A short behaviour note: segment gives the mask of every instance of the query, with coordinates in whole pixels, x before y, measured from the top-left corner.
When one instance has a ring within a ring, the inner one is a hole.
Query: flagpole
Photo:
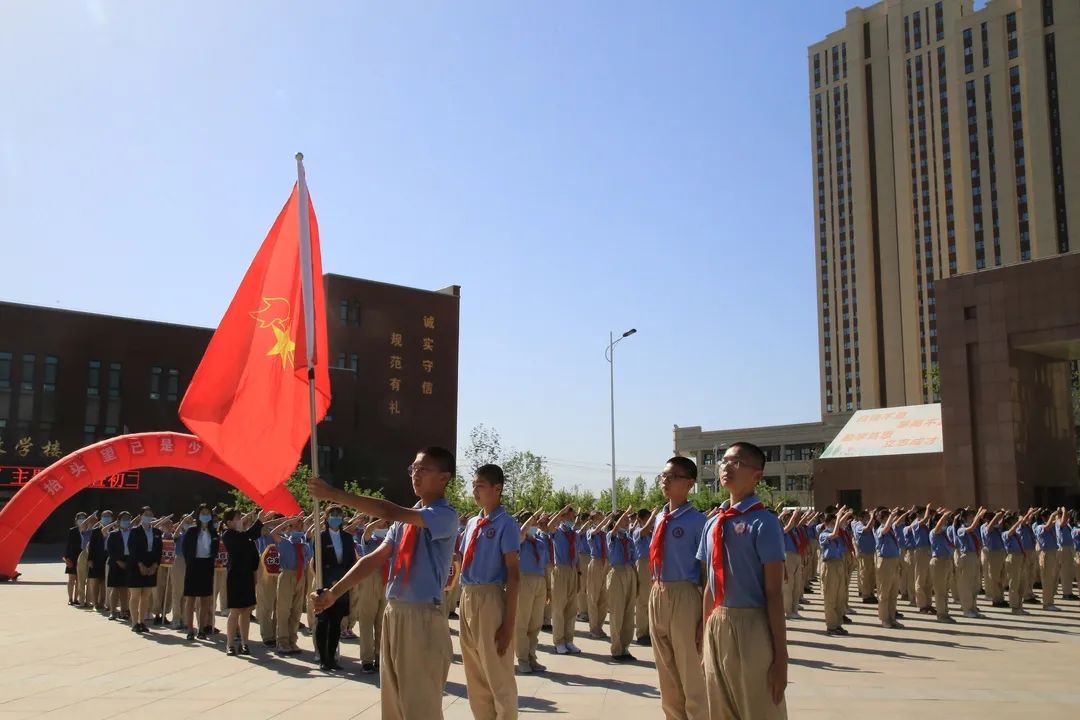
[[[301,280],[304,310],[307,371],[309,391],[310,427],[310,451],[311,471],[313,476],[319,477],[315,368],[316,327],[315,322],[311,243],[310,236],[309,199],[302,153],[298,152],[296,156],[298,180],[298,211],[299,217]],[[318,498],[313,498],[314,548],[316,580],[315,587],[317,591],[323,590],[322,565],[321,522],[320,504]]]

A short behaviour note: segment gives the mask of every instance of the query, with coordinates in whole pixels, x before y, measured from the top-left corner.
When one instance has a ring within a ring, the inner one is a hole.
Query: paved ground
[[[282,660],[253,645],[254,658],[227,658],[222,640],[189,647],[178,632],[164,630],[142,637],[91,612],[66,606],[60,564],[23,564],[23,581],[0,586],[0,720],[20,718],[111,718],[131,710],[155,720],[200,716],[208,710],[217,718],[317,717],[323,720],[379,717],[377,680],[358,674],[356,642],[344,642],[345,677],[329,677],[312,668],[310,651],[299,659]],[[1020,619],[986,607],[987,619],[943,627],[924,616],[907,615],[905,631],[883,631],[872,623],[871,613],[858,606],[851,636],[842,642],[825,636],[818,599],[813,596],[805,618],[789,626],[791,666],[788,700],[791,718],[847,718],[864,715],[879,720],[904,717],[962,718],[1075,717],[1080,704],[1080,610],[1075,602],[1062,604],[1066,612],[1051,614],[1038,610]],[[651,650],[634,647],[639,663],[630,667],[609,664],[607,644],[580,638],[583,655],[557,658],[542,645],[547,674],[518,678],[522,715],[576,719],[661,718]],[[456,657],[444,701],[447,720],[471,717],[465,697],[463,669]],[[312,642],[305,636],[300,643],[308,651]]]

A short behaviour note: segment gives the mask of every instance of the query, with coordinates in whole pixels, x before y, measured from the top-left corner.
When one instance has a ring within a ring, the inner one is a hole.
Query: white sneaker
[[[963,613],[964,618],[977,619],[979,618],[978,612],[970,610]]]
[[[577,646],[572,643],[567,643],[566,647],[569,652],[573,654],[579,654],[582,652]]]
[[[571,651],[568,646],[569,645],[564,644],[560,644],[555,646],[556,653],[559,655],[569,654]]]
[[[1054,604],[1050,604],[1052,605],[1044,606],[1043,609],[1047,611],[1058,612],[1060,611],[1060,608]]]
[[[520,674],[530,674],[533,672],[532,668],[528,662],[523,662],[519,661],[517,664],[517,672]]]
[[[786,613],[786,619],[790,620],[794,620],[801,619],[801,615],[797,612]]]

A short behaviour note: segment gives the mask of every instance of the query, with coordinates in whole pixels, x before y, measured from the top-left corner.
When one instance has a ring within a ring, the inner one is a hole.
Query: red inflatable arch
[[[266,495],[255,491],[247,480],[225,465],[194,435],[170,432],[154,432],[118,436],[86,447],[61,459],[37,474],[0,510],[0,580],[17,578],[17,565],[31,537],[50,514],[79,491],[89,487],[93,482],[121,472],[156,467],[167,467],[197,471],[216,477],[245,493],[263,508],[291,515],[301,512],[299,505],[283,484]]]

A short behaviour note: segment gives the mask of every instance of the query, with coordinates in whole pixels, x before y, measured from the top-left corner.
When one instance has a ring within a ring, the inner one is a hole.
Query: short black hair
[[[222,516],[222,523],[228,523],[237,516],[241,514],[240,509],[232,508],[225,511]]]
[[[475,475],[494,486],[505,486],[505,476],[501,467],[495,464],[486,464],[481,466],[475,471]]]
[[[122,518],[126,517],[130,518],[131,514],[129,511],[125,510],[119,513],[118,518]]]
[[[149,512],[149,513],[153,514],[153,509],[149,506],[143,506],[140,512],[142,514]]]
[[[766,462],[766,457],[761,448],[754,444],[744,441],[738,441],[731,444],[728,449],[738,449],[749,456],[756,464],[755,470],[764,470],[764,466]]]
[[[453,476],[456,471],[456,467],[454,455],[448,449],[438,446],[429,446],[420,451],[425,457],[434,461],[438,466],[440,472],[445,472]]]
[[[648,518],[651,513],[649,509],[645,508],[641,508],[637,513],[637,518],[640,520],[644,520]]]
[[[689,458],[681,456],[674,456],[668,460],[666,464],[671,464],[696,481],[698,472],[696,463]]]

